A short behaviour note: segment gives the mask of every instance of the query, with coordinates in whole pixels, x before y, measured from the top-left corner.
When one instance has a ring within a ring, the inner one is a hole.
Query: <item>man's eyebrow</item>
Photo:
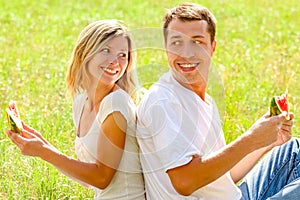
[[[188,36],[180,35],[181,34],[177,35],[174,35],[169,38],[172,39],[178,39],[183,38]],[[202,39],[206,37],[203,35],[195,35],[189,38],[194,39]]]
[[[181,35],[174,35],[169,38],[171,39],[178,39],[184,37]]]
[[[190,37],[194,39],[201,38],[205,38],[205,36],[203,35],[197,35]]]

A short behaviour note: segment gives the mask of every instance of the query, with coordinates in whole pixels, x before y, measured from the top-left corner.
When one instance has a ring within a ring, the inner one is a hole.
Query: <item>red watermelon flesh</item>
[[[276,100],[277,105],[281,111],[285,111],[288,112],[288,103],[287,94],[282,94],[284,95],[278,96],[275,97],[275,102]]]
[[[287,93],[280,95],[282,96],[274,96],[271,101],[270,110],[270,115],[273,116],[281,114],[284,111],[289,112],[288,103],[288,93],[286,92]],[[289,116],[287,116],[287,119],[289,119]]]

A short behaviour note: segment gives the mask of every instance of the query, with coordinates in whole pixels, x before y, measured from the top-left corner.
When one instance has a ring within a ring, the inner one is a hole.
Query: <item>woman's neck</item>
[[[94,110],[97,112],[98,112],[100,104],[103,98],[112,92],[117,89],[117,85],[116,84],[110,85],[106,85],[99,83],[97,87],[95,89],[91,89],[91,90],[87,92],[87,97],[88,95],[87,102],[87,109],[91,111]]]

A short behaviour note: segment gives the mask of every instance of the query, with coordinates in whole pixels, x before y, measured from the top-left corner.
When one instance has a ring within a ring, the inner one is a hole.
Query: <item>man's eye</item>
[[[201,42],[197,40],[194,40],[193,43],[197,44],[201,44]]]
[[[174,41],[170,44],[177,46],[180,45],[180,41]]]

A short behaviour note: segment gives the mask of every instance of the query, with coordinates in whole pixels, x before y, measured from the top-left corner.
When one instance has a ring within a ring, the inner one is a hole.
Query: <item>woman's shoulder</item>
[[[104,105],[107,104],[107,103],[112,105],[113,106],[124,106],[135,107],[135,105],[131,97],[127,92],[122,89],[117,89],[108,95],[103,99],[103,103]]]
[[[129,94],[125,91],[121,89],[119,89],[115,91],[106,96],[102,101],[100,105],[99,111],[98,115],[99,115],[101,120],[99,121],[101,122],[105,119],[107,115],[113,112],[119,112],[128,120],[127,118],[131,118],[135,116],[136,108],[136,107],[132,99]]]
[[[80,93],[76,94],[73,100],[73,109],[76,109],[81,107],[84,103],[87,97],[87,94],[85,93]]]
[[[87,94],[85,93],[77,93],[74,98],[73,102],[76,103],[81,102],[79,101],[83,101],[87,98]]]
[[[115,97],[116,98],[124,98],[128,100],[129,99],[131,99],[130,95],[124,90],[120,88],[121,89],[118,89],[112,92],[111,95]]]

